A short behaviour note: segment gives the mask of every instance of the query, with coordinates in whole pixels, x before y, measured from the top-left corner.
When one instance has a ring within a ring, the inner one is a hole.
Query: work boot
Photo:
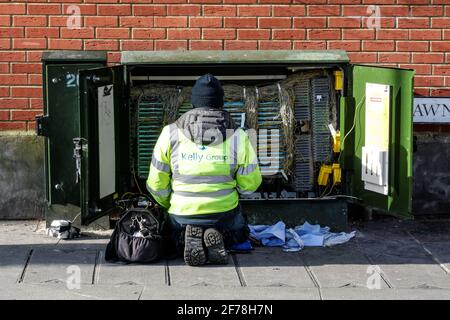
[[[184,259],[185,263],[191,266],[195,266],[202,265],[206,263],[206,257],[202,242],[203,232],[203,228],[198,226],[192,225],[187,225],[185,232],[185,238]]]
[[[208,228],[204,233],[204,242],[207,250],[208,262],[212,264],[227,264],[229,259],[228,254],[225,248],[224,244],[224,240],[222,234],[217,230],[213,228]]]

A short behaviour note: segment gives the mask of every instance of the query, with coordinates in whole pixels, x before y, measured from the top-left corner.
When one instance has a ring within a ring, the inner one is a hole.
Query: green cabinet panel
[[[46,90],[45,94],[47,103],[45,112],[48,116],[51,124],[47,131],[49,136],[47,149],[48,173],[48,189],[47,191],[49,203],[54,204],[67,204],[80,205],[80,189],[76,179],[76,172],[75,161],[73,158],[73,143],[72,139],[80,135],[79,108],[78,85],[78,71],[82,69],[94,68],[100,66],[96,64],[68,65],[56,65],[46,65]]]
[[[79,184],[76,178],[76,164],[73,155],[73,138],[78,137],[80,133],[79,110],[78,70],[99,67],[99,64],[82,64],[70,65],[52,64],[46,66],[46,81],[45,85],[46,91],[45,95],[46,99],[45,107],[45,112],[49,119],[47,150],[48,200],[50,204],[71,204],[79,206],[80,202],[80,193]]]
[[[74,51],[58,50],[58,51],[45,51],[42,56],[43,68],[43,93],[44,115],[38,116],[36,126],[38,135],[45,136],[45,162],[47,207],[46,212],[47,225],[54,219],[73,219],[80,213],[81,181],[77,176],[77,162],[74,156],[74,139],[80,138],[80,119],[79,70],[97,68],[106,65],[106,53],[102,51]]]
[[[411,212],[412,190],[412,115],[413,81],[414,71],[401,69],[353,65],[348,91],[350,97],[343,101],[345,112],[344,128],[343,135],[350,133],[344,142],[343,149],[344,166],[351,170],[353,174],[351,188],[353,195],[363,200],[363,204],[402,216],[410,216]],[[363,147],[368,139],[374,141],[378,139],[382,140],[385,135],[388,147],[387,164],[387,194],[383,194],[369,190],[365,184],[362,171],[365,167],[361,164],[368,159],[363,159]],[[367,105],[366,100],[366,83],[373,84],[379,84],[387,86],[389,93],[389,118],[386,131],[381,124],[376,132],[368,127],[374,128],[374,124],[365,121],[377,121],[376,119],[366,118]]]

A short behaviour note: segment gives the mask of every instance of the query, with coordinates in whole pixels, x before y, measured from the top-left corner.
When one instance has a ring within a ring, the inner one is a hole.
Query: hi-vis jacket
[[[248,136],[242,129],[233,130],[218,143],[208,143],[207,139],[200,138],[202,143],[196,143],[199,135],[203,136],[202,129],[198,130],[198,124],[205,121],[205,116],[218,111],[204,110],[200,116],[195,108],[190,114],[195,114],[195,120],[189,123],[189,115],[185,115],[184,120],[180,126],[180,121],[164,127],[156,144],[154,150],[147,182],[147,188],[159,204],[168,209],[169,213],[180,215],[190,215],[216,213],[229,211],[238,205],[238,192],[248,194],[256,191],[262,180],[257,158]],[[201,128],[211,128],[211,122]],[[216,129],[220,124],[213,123],[212,128]]]

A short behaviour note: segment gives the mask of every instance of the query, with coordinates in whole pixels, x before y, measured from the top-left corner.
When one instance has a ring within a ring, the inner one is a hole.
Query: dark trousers
[[[248,224],[246,216],[242,214],[240,204],[236,208],[226,212],[205,215],[183,216],[172,214],[168,214],[169,229],[170,229],[172,241],[178,254],[182,253],[184,249],[184,233],[186,225],[196,225],[205,228],[214,228],[221,232],[224,237],[225,246],[227,249],[236,244],[241,243],[247,240],[249,233]]]

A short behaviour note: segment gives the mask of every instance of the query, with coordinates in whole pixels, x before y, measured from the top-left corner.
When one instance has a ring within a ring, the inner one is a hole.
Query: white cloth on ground
[[[322,227],[319,225],[313,225],[307,222],[294,228],[286,229],[285,225],[281,220],[275,224],[270,226],[264,225],[249,225],[251,236],[260,241],[263,246],[281,246],[285,252],[294,252],[302,250],[306,246],[312,246],[327,247],[345,243],[355,236],[356,232],[354,231],[347,233],[343,232],[337,233],[330,232],[330,227]]]

